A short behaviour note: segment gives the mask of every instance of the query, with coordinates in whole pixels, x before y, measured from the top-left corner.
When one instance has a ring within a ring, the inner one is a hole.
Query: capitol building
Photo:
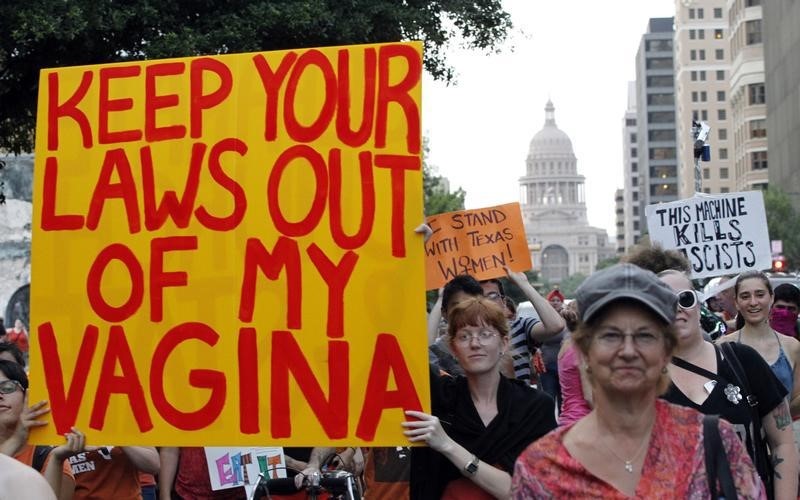
[[[609,244],[607,231],[588,225],[585,200],[584,176],[577,173],[577,162],[570,138],[556,126],[553,102],[548,101],[545,108],[545,125],[531,140],[526,165],[525,175],[519,179],[520,184],[522,215],[534,270],[539,272],[542,278],[552,283],[558,283],[573,274],[580,273],[587,276],[594,272],[598,262],[615,256],[615,249]]]

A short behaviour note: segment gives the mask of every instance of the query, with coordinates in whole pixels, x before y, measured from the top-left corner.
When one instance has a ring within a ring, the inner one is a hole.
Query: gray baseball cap
[[[638,302],[654,313],[666,323],[673,323],[676,314],[677,304],[677,295],[670,287],[665,284],[652,272],[628,263],[621,263],[596,272],[587,278],[579,287],[576,292],[576,299],[578,303],[579,315],[583,322],[589,321],[606,306],[615,301],[625,299]]]

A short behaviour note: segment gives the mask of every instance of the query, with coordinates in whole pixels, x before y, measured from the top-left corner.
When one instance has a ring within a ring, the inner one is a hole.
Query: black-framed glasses
[[[21,384],[21,383],[15,380],[6,380],[0,383],[0,394],[9,394],[14,393],[18,389],[24,394],[25,390]]]
[[[677,293],[678,302],[678,306],[683,309],[690,309],[696,306],[698,302],[697,292],[693,290],[683,290]]]

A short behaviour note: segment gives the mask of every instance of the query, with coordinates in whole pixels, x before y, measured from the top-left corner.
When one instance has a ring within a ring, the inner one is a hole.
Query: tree
[[[43,68],[160,58],[366,43],[374,43],[420,39],[425,45],[425,67],[434,77],[450,82],[455,71],[447,63],[445,49],[455,40],[470,48],[496,51],[512,26],[509,14],[502,9],[501,0],[280,0],[227,0],[158,1],[146,0],[4,0],[0,6],[0,148],[15,152],[32,151],[39,72]]]
[[[424,210],[426,216],[464,209],[465,195],[465,191],[459,187],[455,192],[451,193],[446,188],[446,184],[445,179],[441,176],[436,175],[436,169],[424,162],[423,167]]]
[[[797,269],[800,265],[800,234],[797,230],[800,225],[800,216],[793,206],[789,197],[786,193],[775,187],[771,187],[764,191],[764,200],[769,236],[771,240],[782,240],[783,256],[786,257],[789,269]]]
[[[574,298],[575,292],[580,285],[587,277],[581,273],[577,273],[572,275],[561,281],[559,285],[560,290],[564,294],[566,298]]]
[[[613,257],[607,258],[599,261],[596,266],[596,271],[598,271],[614,265],[620,262],[620,256],[615,256]]]

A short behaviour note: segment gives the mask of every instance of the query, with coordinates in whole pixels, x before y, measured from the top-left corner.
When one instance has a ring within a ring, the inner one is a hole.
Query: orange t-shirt
[[[115,500],[141,500],[141,487],[139,481],[139,471],[120,447],[103,447],[96,450],[76,454],[68,459],[75,477],[76,486],[74,496],[74,500],[104,500],[113,498]]]
[[[26,444],[14,457],[17,460],[29,466],[33,467],[34,446]],[[74,478],[71,469],[67,460],[64,460],[62,464],[62,473],[64,477],[62,480],[68,480],[74,483]],[[51,452],[45,459],[43,464],[41,473],[46,469],[52,456]]]

